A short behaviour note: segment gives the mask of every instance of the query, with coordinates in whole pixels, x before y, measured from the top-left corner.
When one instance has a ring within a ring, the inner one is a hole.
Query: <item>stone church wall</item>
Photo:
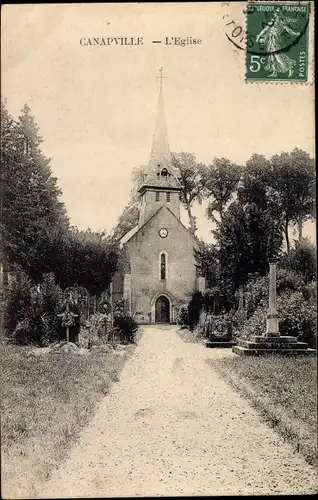
[[[179,307],[189,301],[192,293],[196,286],[196,272],[193,251],[195,241],[180,222],[167,208],[163,207],[126,245],[129,256],[131,271],[132,311],[139,322],[150,323],[154,315],[154,309],[153,298],[161,292],[166,292],[173,306],[172,313],[174,317],[169,319],[176,322]],[[167,280],[160,280],[159,256],[161,251],[167,252]],[[158,231],[164,227],[168,230],[168,238],[161,238]]]

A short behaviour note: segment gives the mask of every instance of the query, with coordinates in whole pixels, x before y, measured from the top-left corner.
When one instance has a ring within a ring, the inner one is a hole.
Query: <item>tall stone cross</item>
[[[163,79],[165,79],[168,77],[163,76],[163,68],[162,66],[159,70],[160,76],[155,77],[160,79],[160,92],[162,91],[163,81]]]
[[[239,304],[238,309],[240,312],[244,310],[244,293],[243,286],[241,286],[239,290]]]
[[[269,261],[270,270],[269,279],[269,306],[266,321],[266,331],[265,336],[270,337],[276,337],[280,336],[279,328],[279,324],[277,312],[276,293],[276,270],[277,258],[270,258]]]
[[[244,290],[243,286],[240,286],[239,293],[239,304],[237,313],[240,326],[242,327],[246,318],[246,311],[244,307]]]

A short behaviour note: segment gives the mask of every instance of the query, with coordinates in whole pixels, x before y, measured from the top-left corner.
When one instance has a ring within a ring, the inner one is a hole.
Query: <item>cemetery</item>
[[[6,489],[17,498],[49,498],[53,493],[71,498],[85,494],[100,496],[100,483],[107,484],[107,493],[130,495],[133,484],[139,496],[153,491],[166,493],[165,484],[170,482],[174,494],[196,494],[201,491],[198,480],[215,494],[263,494],[311,492],[315,489],[316,433],[316,249],[312,241],[303,235],[304,224],[315,220],[315,160],[304,150],[281,151],[269,157],[254,153],[242,166],[225,157],[211,159],[210,165],[198,161],[193,153],[171,153],[168,146],[163,99],[163,76],[161,67],[157,117],[148,167],[133,170],[131,196],[114,228],[101,231],[83,230],[71,224],[60,190],[41,149],[41,137],[30,108],[26,104],[16,120],[2,101],[1,126],[5,188],[2,200],[4,250],[1,254],[1,306],[2,448]],[[204,222],[211,225],[212,244],[199,237],[194,205],[205,204]],[[181,208],[187,214],[188,226],[181,219]]]
[[[245,306],[244,287],[240,287],[238,291],[238,306],[228,303],[217,287],[212,290],[207,289],[204,295],[195,293],[187,308],[182,309],[178,323],[183,327],[188,325],[191,330],[196,329],[205,346],[210,348],[215,347],[231,347],[234,353],[241,356],[248,355],[276,354],[289,355],[316,355],[315,343],[313,337],[309,338],[309,343],[304,341],[304,336],[281,335],[279,327],[279,314],[277,309],[276,276],[277,258],[271,258],[269,262],[269,276],[268,309],[263,318],[263,332],[256,331],[248,335],[245,326],[248,319],[247,310]],[[198,306],[193,309],[192,302]]]

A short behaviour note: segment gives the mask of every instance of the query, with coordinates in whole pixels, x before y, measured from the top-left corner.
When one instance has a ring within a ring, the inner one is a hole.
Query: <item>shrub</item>
[[[246,284],[245,300],[248,317],[250,316],[255,312],[258,307],[268,307],[269,283],[269,275],[261,277],[252,277]],[[286,291],[300,291],[305,287],[305,283],[302,277],[293,271],[284,269],[277,268],[277,282],[276,284],[277,296]],[[238,291],[236,294],[238,299]]]
[[[307,342],[311,348],[316,346],[316,305],[315,292],[308,287],[306,288],[308,295],[306,300],[302,291],[294,291],[286,290],[277,297],[277,306],[280,335],[296,336],[300,340]],[[243,336],[248,338],[252,335],[260,335],[264,334],[266,327],[266,322],[267,306],[260,305],[245,323],[240,333]]]
[[[114,326],[117,330],[119,334],[119,338],[121,342],[126,343],[131,343],[135,342],[135,334],[138,328],[138,325],[134,318],[128,315],[126,316],[118,317],[114,319]]]
[[[138,328],[138,325],[134,318],[128,313],[125,301],[121,300],[116,303],[114,313],[114,321],[113,325],[117,332],[120,341],[124,343],[131,343],[135,342],[135,334]]]
[[[41,346],[58,339],[59,335],[58,323],[58,319],[57,315],[60,309],[62,302],[62,292],[59,286],[55,283],[53,274],[47,274],[43,276],[43,280],[40,287],[33,285],[24,272],[20,271],[15,274],[10,285],[6,302],[5,315],[5,320],[6,332],[9,340],[14,343],[21,344],[35,344]]]
[[[263,335],[265,331],[266,327],[266,320],[267,308],[264,306],[259,306],[250,317],[244,324],[237,332],[237,336],[244,338],[249,338],[253,335]]]
[[[7,293],[4,313],[5,327],[7,336],[11,339],[18,324],[24,320],[24,310],[30,306],[32,283],[24,271],[19,271],[13,275]]]
[[[200,312],[202,308],[203,300],[202,293],[198,291],[194,291],[196,292],[193,292],[192,297],[188,305],[188,315],[189,327],[192,332],[194,328],[198,323],[200,315]]]
[[[286,293],[277,298],[278,313],[280,320],[279,326],[281,335],[299,336],[299,339],[308,343],[310,347],[315,347],[316,343],[316,303],[311,295],[307,301],[301,292],[295,292],[290,294]]]
[[[304,281],[307,282],[314,280],[316,278],[317,268],[316,249],[314,245],[307,239],[303,239],[300,241],[295,241],[295,247],[291,249],[288,255],[285,255],[282,261],[282,265],[287,269],[295,272],[300,274],[304,277]]]
[[[178,316],[178,324],[185,327],[188,326],[189,321],[188,320],[188,310],[187,306],[181,306]]]

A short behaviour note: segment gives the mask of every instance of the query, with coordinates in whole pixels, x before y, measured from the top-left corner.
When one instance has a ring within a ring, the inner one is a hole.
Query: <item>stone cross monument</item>
[[[269,261],[270,272],[269,273],[269,306],[266,318],[266,331],[261,335],[252,335],[249,339],[241,338],[237,340],[237,345],[232,347],[232,351],[239,355],[256,355],[267,354],[302,355],[316,355],[316,350],[308,347],[307,343],[298,341],[298,338],[287,335],[280,335],[277,312],[276,295],[276,269],[277,259],[272,257]]]
[[[276,269],[277,259],[272,257],[269,261],[270,270],[269,277],[269,306],[267,315],[266,320],[266,329],[265,336],[270,337],[279,337],[279,325],[277,313],[276,294]]]

